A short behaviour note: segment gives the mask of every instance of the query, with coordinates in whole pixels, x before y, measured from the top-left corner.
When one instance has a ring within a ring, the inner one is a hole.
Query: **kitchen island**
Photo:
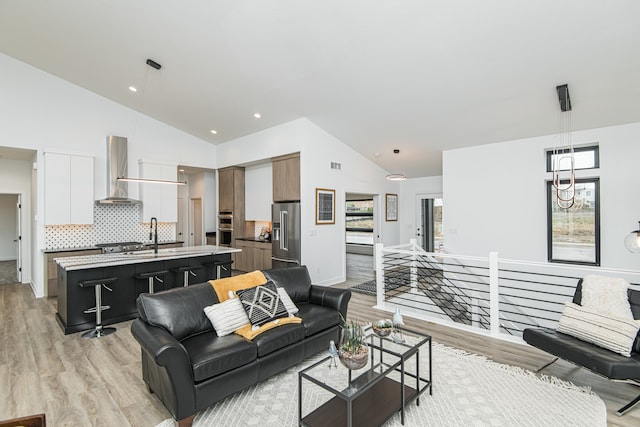
[[[175,248],[161,249],[156,253],[152,250],[147,250],[123,253],[86,255],[60,258],[56,259],[58,279],[58,306],[57,319],[65,334],[95,328],[96,314],[90,310],[96,306],[94,287],[81,287],[82,282],[106,279],[117,279],[108,288],[102,288],[102,324],[107,325],[135,318],[137,314],[136,299],[140,293],[149,292],[149,282],[147,276],[155,272],[163,272],[157,276],[163,281],[156,280],[154,287],[155,292],[185,285],[185,278],[191,284],[204,282],[216,278],[219,270],[221,278],[231,276],[231,254],[241,250],[233,248],[207,245]],[[222,264],[228,268],[216,268]]]

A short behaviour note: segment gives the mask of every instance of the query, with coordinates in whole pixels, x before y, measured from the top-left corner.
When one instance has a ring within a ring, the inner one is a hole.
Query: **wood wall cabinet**
[[[227,168],[219,169],[219,211],[230,211],[234,213],[240,209],[244,212],[245,196],[245,171],[243,167],[231,167]]]
[[[238,235],[242,236],[245,225],[245,169],[242,167],[229,167],[218,170],[218,193],[219,197],[218,204],[218,208],[219,212],[232,212],[233,216],[233,232],[231,242],[231,246],[235,247],[235,236]]]
[[[94,210],[94,157],[45,152],[44,157],[44,180],[45,184],[44,197],[44,225],[81,224],[93,224]]]
[[[141,222],[149,222],[151,217],[156,217],[159,222],[177,222],[177,185],[171,185],[152,183],[139,183],[140,193],[140,197],[142,201],[142,215]],[[171,165],[141,160],[139,166],[140,177],[145,179],[177,181],[177,165]]]
[[[300,201],[300,153],[291,154],[272,158],[273,190],[273,201],[277,202]]]

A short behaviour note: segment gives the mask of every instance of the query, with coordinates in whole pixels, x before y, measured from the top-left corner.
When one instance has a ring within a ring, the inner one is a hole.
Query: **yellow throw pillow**
[[[261,271],[257,270],[252,272],[236,276],[214,280],[210,280],[209,282],[213,287],[218,297],[219,302],[223,302],[229,298],[229,291],[235,292],[235,291],[249,288],[264,284],[268,281]]]
[[[266,331],[282,325],[289,324],[298,324],[302,322],[302,319],[298,317],[285,317],[283,318],[279,318],[264,324],[259,327],[255,328],[250,324],[248,324],[234,331],[237,334],[249,340],[253,340],[256,336]]]

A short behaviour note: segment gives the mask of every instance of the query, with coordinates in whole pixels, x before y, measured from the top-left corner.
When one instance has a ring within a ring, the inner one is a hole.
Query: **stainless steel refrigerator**
[[[300,202],[293,202],[289,203],[277,203],[272,205],[272,268],[289,267],[293,267],[301,265],[301,237],[300,214]]]

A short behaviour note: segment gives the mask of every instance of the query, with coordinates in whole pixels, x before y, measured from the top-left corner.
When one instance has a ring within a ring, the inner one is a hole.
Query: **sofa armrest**
[[[342,314],[343,318],[346,318],[348,305],[351,297],[351,291],[348,289],[341,289],[315,285],[311,285],[309,301],[310,303],[337,310]]]
[[[179,342],[164,328],[153,326],[138,318],[134,320],[131,326],[131,333],[141,346],[143,363],[143,376],[151,390],[159,396],[176,420],[185,418],[195,413],[195,398],[193,372],[189,356],[184,346]],[[145,375],[145,359],[147,365],[148,375]]]
[[[180,368],[190,368],[189,357],[184,347],[170,334],[165,329],[150,325],[140,319],[135,319],[131,326],[131,333],[141,346],[142,350],[149,354],[156,363],[161,366]]]

